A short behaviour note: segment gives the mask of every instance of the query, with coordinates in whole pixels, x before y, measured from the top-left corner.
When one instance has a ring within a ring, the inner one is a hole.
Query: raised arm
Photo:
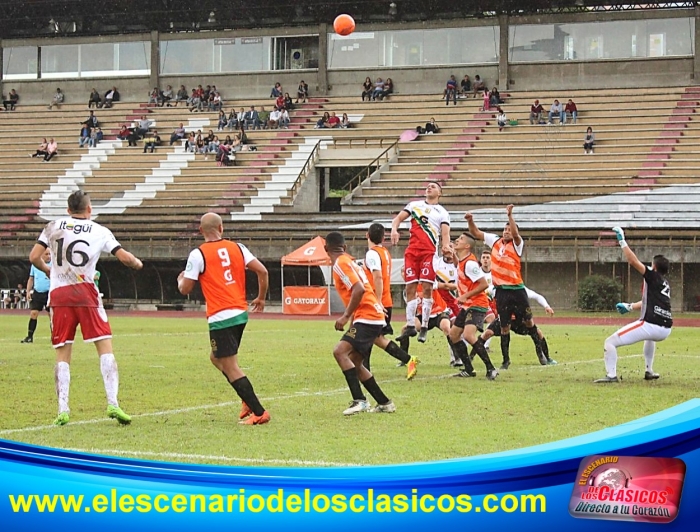
[[[640,261],[634,253],[629,247],[625,240],[624,231],[619,227],[615,227],[612,229],[616,234],[617,240],[628,263],[643,276],[646,270],[646,266]]]
[[[514,207],[513,203],[507,206],[507,212],[509,224],[510,229],[513,240],[516,246],[520,246],[522,239],[512,213]]]
[[[463,218],[468,222],[470,234],[476,239],[482,241],[484,240],[484,233],[478,228],[473,219],[473,215],[471,212],[467,212]]]

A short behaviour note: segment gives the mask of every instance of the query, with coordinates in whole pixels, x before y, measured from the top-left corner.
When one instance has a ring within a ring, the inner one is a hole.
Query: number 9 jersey
[[[64,217],[48,223],[38,238],[38,243],[50,249],[51,254],[49,307],[102,307],[101,300],[94,282],[97,262],[102,252],[115,254],[121,247],[110,230],[91,220],[68,217]]]

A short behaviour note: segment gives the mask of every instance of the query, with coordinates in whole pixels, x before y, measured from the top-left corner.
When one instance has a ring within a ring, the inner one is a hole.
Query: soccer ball
[[[349,15],[345,14],[341,14],[336,17],[333,24],[334,29],[337,34],[344,36],[350,35],[355,29],[355,22],[353,18]]]

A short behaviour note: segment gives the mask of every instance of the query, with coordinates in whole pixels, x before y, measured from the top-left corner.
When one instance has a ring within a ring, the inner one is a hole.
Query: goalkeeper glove
[[[622,248],[627,247],[627,244],[625,240],[625,237],[623,229],[619,227],[613,227],[612,230],[616,235],[619,244]]]
[[[632,308],[631,304],[622,302],[620,302],[616,304],[616,308],[619,313],[624,315],[625,314],[631,312]]]

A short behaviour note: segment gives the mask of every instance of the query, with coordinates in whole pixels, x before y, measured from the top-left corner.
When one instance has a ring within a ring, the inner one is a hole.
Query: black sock
[[[550,359],[548,346],[545,336],[540,339],[541,348],[542,352],[549,361]]]
[[[454,355],[456,359],[461,360],[464,366],[464,370],[472,374],[474,370],[468,355],[467,348],[463,341],[460,339],[458,342],[450,344]]]
[[[32,319],[30,318],[28,326],[28,336],[29,338],[33,338],[33,336],[37,327],[37,319]]]
[[[405,364],[408,364],[411,358],[409,354],[393,341],[390,341],[385,350],[389,355],[402,362]]]
[[[503,359],[503,363],[510,362],[509,352],[510,334],[504,334],[502,331],[500,338],[501,348]]]
[[[370,362],[371,350],[370,351],[363,359],[363,365],[367,370],[371,372],[370,366]]]
[[[536,354],[539,359],[541,348],[541,342],[538,333],[536,324],[531,327],[527,328],[527,332],[533,341],[536,350]]]
[[[488,372],[495,369],[485,348],[485,343],[483,339],[479,337],[473,346],[473,350],[481,359],[484,363]]]
[[[402,350],[407,353],[409,352],[410,344],[410,338],[407,336],[399,338],[399,344],[398,344],[401,349]]]
[[[375,380],[374,375],[362,383],[367,390],[377,403],[381,405],[387,404],[390,400],[383,392],[379,387]]]
[[[239,396],[251,409],[256,416],[261,416],[265,411],[265,410],[260,403],[255,393],[252,385],[246,376],[229,383],[232,384],[231,385]]]
[[[342,371],[345,377],[352,396],[353,400],[366,400],[366,398],[362,391],[356,369],[354,368]]]

